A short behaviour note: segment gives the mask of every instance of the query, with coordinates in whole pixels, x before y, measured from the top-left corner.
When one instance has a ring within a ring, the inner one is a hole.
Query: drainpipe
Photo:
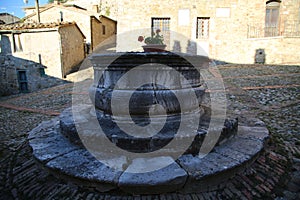
[[[90,49],[92,53],[93,49],[94,42],[93,39],[94,41],[93,34],[93,26],[92,19],[93,21],[92,16],[90,16],[90,28],[91,40],[90,44],[91,42]]]

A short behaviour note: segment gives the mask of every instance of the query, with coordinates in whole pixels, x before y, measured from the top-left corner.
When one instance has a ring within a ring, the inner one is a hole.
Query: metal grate
[[[209,36],[209,32],[210,18],[208,17],[197,17],[197,23],[196,38],[199,39],[207,39]]]
[[[296,37],[300,36],[300,20],[288,20],[284,22],[279,32],[279,27],[275,26],[276,27],[262,27],[262,25],[260,24],[249,24],[248,27],[248,38],[253,38],[272,37],[280,36],[291,37]]]
[[[152,29],[154,32],[158,29],[159,29],[163,32],[170,31],[170,18],[152,18]]]
[[[164,38],[164,45],[165,43],[168,47],[170,44],[170,23],[171,19],[169,18],[154,18],[150,19],[152,20],[151,29],[152,27],[152,34],[155,33],[156,30],[159,29],[161,30],[161,34]]]

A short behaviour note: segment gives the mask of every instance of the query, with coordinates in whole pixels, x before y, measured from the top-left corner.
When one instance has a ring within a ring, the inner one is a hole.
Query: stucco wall
[[[99,6],[97,10],[101,13],[100,14],[107,16],[115,20],[118,13],[116,3],[119,0],[87,0],[74,0],[70,1],[70,0],[65,3],[67,4],[74,4],[86,9],[90,11],[95,11],[95,7],[93,6],[97,5]]]
[[[60,36],[56,30],[40,32],[25,32],[18,34],[14,34],[15,40],[11,34],[5,35],[9,38],[12,54],[13,56],[38,63],[41,61],[41,64],[47,67],[45,71],[49,75],[60,78],[62,77],[61,66],[62,66],[60,54]],[[20,46],[22,47],[22,50],[16,51],[14,44],[14,40]]]
[[[61,16],[60,12],[64,13],[63,14],[63,21],[67,22],[71,22],[75,21],[78,26],[82,32],[85,36],[88,43],[91,43],[91,27],[90,16],[86,14],[82,13],[85,11],[79,11],[79,12],[69,9],[71,8],[57,7],[53,7],[41,13],[40,14],[41,23],[43,23],[60,22]],[[33,16],[25,20],[25,22],[29,22],[36,21],[36,16]]]
[[[84,58],[85,57],[84,52],[84,40],[83,36],[80,32],[77,27],[73,25],[74,26],[67,26],[59,29],[59,32],[61,36],[61,40],[62,52],[61,56],[63,69],[63,76],[66,75],[74,69]]]
[[[84,59],[84,37],[76,26],[77,25],[71,24],[73,25],[66,25],[59,28],[52,29],[34,30],[28,31],[24,30],[20,33],[10,34],[3,34],[2,38],[4,38],[2,42],[6,44],[3,49],[6,53],[11,53],[15,57],[35,62],[40,63],[46,67],[45,71],[47,75],[53,76],[58,78],[62,78],[71,71],[78,64]]]
[[[97,45],[115,33],[115,21],[105,18],[101,24],[97,17],[92,17],[93,13],[87,11],[74,8],[70,8],[61,6],[54,6],[40,13],[40,18],[42,23],[59,22],[61,19],[61,11],[63,20],[63,21],[68,22],[75,22],[86,38],[86,43],[91,44],[91,49],[95,49]],[[25,22],[31,22],[36,21],[36,16],[33,16],[26,19]],[[106,25],[106,34],[102,34],[102,25]]]

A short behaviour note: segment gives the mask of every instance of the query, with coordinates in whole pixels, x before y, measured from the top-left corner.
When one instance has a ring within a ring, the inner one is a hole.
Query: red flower
[[[139,42],[143,42],[144,41],[144,37],[143,36],[139,36],[138,39]]]

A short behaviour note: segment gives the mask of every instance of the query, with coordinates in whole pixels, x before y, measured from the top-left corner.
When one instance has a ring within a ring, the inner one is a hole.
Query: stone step
[[[136,194],[145,194],[143,193],[156,194],[157,192],[164,193],[178,191],[185,193],[192,193],[202,191],[209,191],[222,186],[222,182],[232,177],[241,170],[247,168],[256,158],[263,149],[265,141],[268,137],[268,130],[262,126],[240,126],[236,137],[230,138],[204,157],[193,156],[189,154],[181,156],[177,161],[172,164],[153,172],[139,173],[130,173],[139,161],[135,160],[126,166],[123,171],[115,170],[106,166],[97,160],[86,150],[72,143],[63,136],[60,131],[59,118],[55,118],[54,120],[43,123],[40,126],[29,133],[29,142],[33,150],[33,154],[37,161],[46,169],[55,176],[79,185],[95,189],[101,192],[114,190],[118,190]],[[145,159],[142,163],[148,163]],[[179,172],[174,174],[174,170]]]

